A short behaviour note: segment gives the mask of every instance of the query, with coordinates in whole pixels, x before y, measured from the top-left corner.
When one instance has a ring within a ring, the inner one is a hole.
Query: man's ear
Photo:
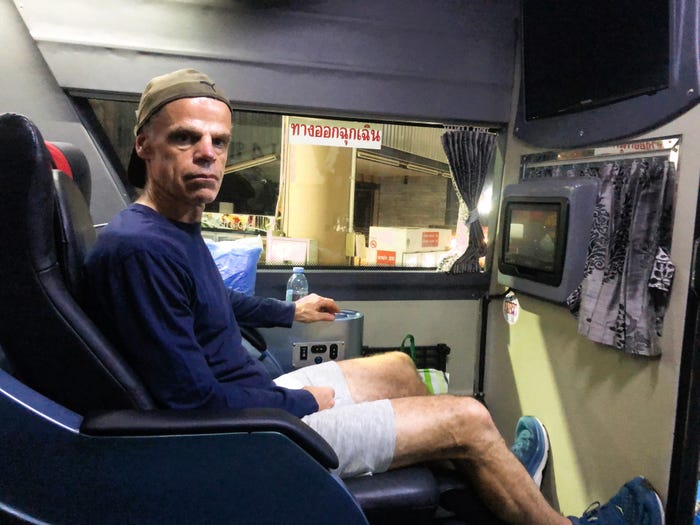
[[[140,133],[135,140],[135,151],[139,157],[145,160],[150,158],[152,150],[150,142],[147,137],[145,133]]]

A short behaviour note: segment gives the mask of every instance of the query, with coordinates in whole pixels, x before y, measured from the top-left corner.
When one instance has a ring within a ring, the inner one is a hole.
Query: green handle
[[[402,341],[400,349],[405,352],[407,350],[406,345],[406,341],[408,340],[410,344],[408,348],[409,354],[412,360],[415,362],[415,345],[414,336],[411,334],[407,334]]]

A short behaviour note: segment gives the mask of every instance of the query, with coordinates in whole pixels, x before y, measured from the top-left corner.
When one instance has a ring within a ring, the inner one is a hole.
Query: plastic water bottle
[[[294,267],[292,276],[288,279],[286,290],[286,301],[292,302],[308,295],[308,282],[304,272],[304,267]]]

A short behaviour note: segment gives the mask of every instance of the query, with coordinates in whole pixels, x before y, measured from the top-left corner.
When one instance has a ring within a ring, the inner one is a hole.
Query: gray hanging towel
[[[672,198],[675,185],[675,176],[673,164],[661,158],[628,161],[624,164],[606,163],[599,171],[601,182],[600,192],[595,212],[584,277],[580,287],[568,299],[571,310],[579,317],[578,331],[591,340],[614,347],[626,353],[647,356],[656,356],[660,354],[658,342],[674,271],[673,265],[668,256],[670,249],[670,223],[672,216]]]

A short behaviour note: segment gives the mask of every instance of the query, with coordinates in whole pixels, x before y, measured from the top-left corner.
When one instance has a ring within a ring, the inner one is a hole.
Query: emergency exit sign
[[[288,131],[288,143],[297,144],[376,149],[380,149],[382,142],[382,126],[377,124],[296,117],[289,117]]]

